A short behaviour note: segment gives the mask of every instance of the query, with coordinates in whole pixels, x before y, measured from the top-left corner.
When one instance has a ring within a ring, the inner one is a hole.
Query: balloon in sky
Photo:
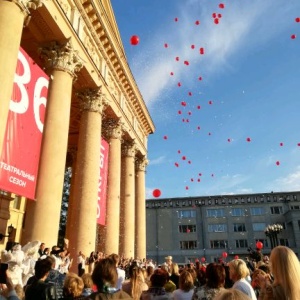
[[[293,33],[291,36],[291,39],[295,39],[296,37],[295,33],[294,35]]]
[[[161,196],[161,191],[158,189],[154,189],[153,192],[153,196],[157,198]]]
[[[131,46],[132,45],[138,45],[139,43],[139,37],[137,35],[133,35],[130,39]]]

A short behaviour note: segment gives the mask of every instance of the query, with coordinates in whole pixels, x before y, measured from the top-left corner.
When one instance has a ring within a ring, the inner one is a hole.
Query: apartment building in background
[[[291,192],[225,195],[155,199],[146,199],[147,256],[160,264],[164,262],[164,257],[169,255],[173,256],[173,261],[180,263],[193,262],[197,259],[212,262],[221,259],[229,261],[235,257],[245,258],[250,255],[249,248],[255,250],[257,241],[263,242],[262,254],[269,255],[271,250],[271,243],[264,231],[267,226],[273,224],[281,224],[284,228],[278,235],[278,244],[291,247],[298,256],[300,245],[300,191]]]

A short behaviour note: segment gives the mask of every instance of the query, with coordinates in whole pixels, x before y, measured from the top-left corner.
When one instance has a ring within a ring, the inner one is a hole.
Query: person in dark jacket
[[[52,283],[46,283],[45,281],[48,276],[50,271],[52,267],[52,265],[51,261],[47,259],[42,259],[44,260],[38,260],[35,265],[35,276],[34,278],[26,288],[25,293],[25,300],[57,300],[56,289],[54,284]]]

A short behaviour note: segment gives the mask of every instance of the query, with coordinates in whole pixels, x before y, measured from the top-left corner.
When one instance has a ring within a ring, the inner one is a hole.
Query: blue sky
[[[300,106],[300,23],[294,20],[300,16],[300,0],[232,0],[228,1],[202,0],[112,0],[112,4],[129,65],[148,108],[156,127],[155,133],[149,136],[148,147],[148,165],[146,179],[147,198],[153,198],[152,191],[158,188],[161,192],[161,198],[211,195],[292,191],[300,190]],[[141,41],[135,46],[130,44],[131,35],[137,35]],[[222,14],[218,25],[214,23],[213,13]],[[199,48],[204,48],[204,54],[200,55]],[[224,4],[224,9],[218,7],[220,3]],[[296,35],[295,39],[290,38],[292,34]]]

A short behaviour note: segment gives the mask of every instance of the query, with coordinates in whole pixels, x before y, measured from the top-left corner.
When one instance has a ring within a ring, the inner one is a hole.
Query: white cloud
[[[172,24],[161,24],[156,34],[151,34],[150,41],[141,47],[138,55],[132,59],[132,70],[147,105],[150,111],[154,104],[163,99],[170,88],[175,88],[178,80],[190,80],[191,74],[201,72],[205,73],[207,77],[212,76],[217,72],[232,69],[229,58],[233,56],[247,55],[247,49],[259,44],[267,42],[290,24],[283,19],[282,15],[292,8],[287,8],[283,1],[257,0],[241,3],[237,1],[226,4],[226,8],[221,11],[207,1],[199,5],[199,1],[192,0],[184,3],[180,8],[179,22]],[[215,10],[223,14],[219,25],[213,24],[211,13]],[[278,21],[279,27],[270,26],[269,17]],[[207,54],[199,56],[199,48],[203,46]],[[202,22],[198,27],[193,24],[198,19]],[[184,65],[183,60],[189,60],[190,66]],[[163,46],[167,41],[169,46],[166,50]],[[195,44],[195,48],[192,52],[190,44]],[[175,61],[176,56],[180,57],[180,62]],[[175,73],[171,79],[170,71]]]
[[[252,192],[252,189],[245,188],[241,188],[240,185],[245,182],[249,179],[249,176],[245,176],[241,174],[235,174],[233,175],[229,175],[223,176],[219,179],[216,179],[216,183],[212,186],[211,187],[207,187],[205,191],[206,195],[226,195],[237,194],[241,193]]]
[[[166,161],[166,157],[165,156],[161,156],[157,158],[152,160],[149,160],[149,165],[158,165],[164,163]]]
[[[294,172],[287,175],[288,176],[278,178],[273,182],[270,184],[269,185],[269,190],[273,190],[275,192],[289,191],[293,191],[300,190],[300,166],[297,166]]]

